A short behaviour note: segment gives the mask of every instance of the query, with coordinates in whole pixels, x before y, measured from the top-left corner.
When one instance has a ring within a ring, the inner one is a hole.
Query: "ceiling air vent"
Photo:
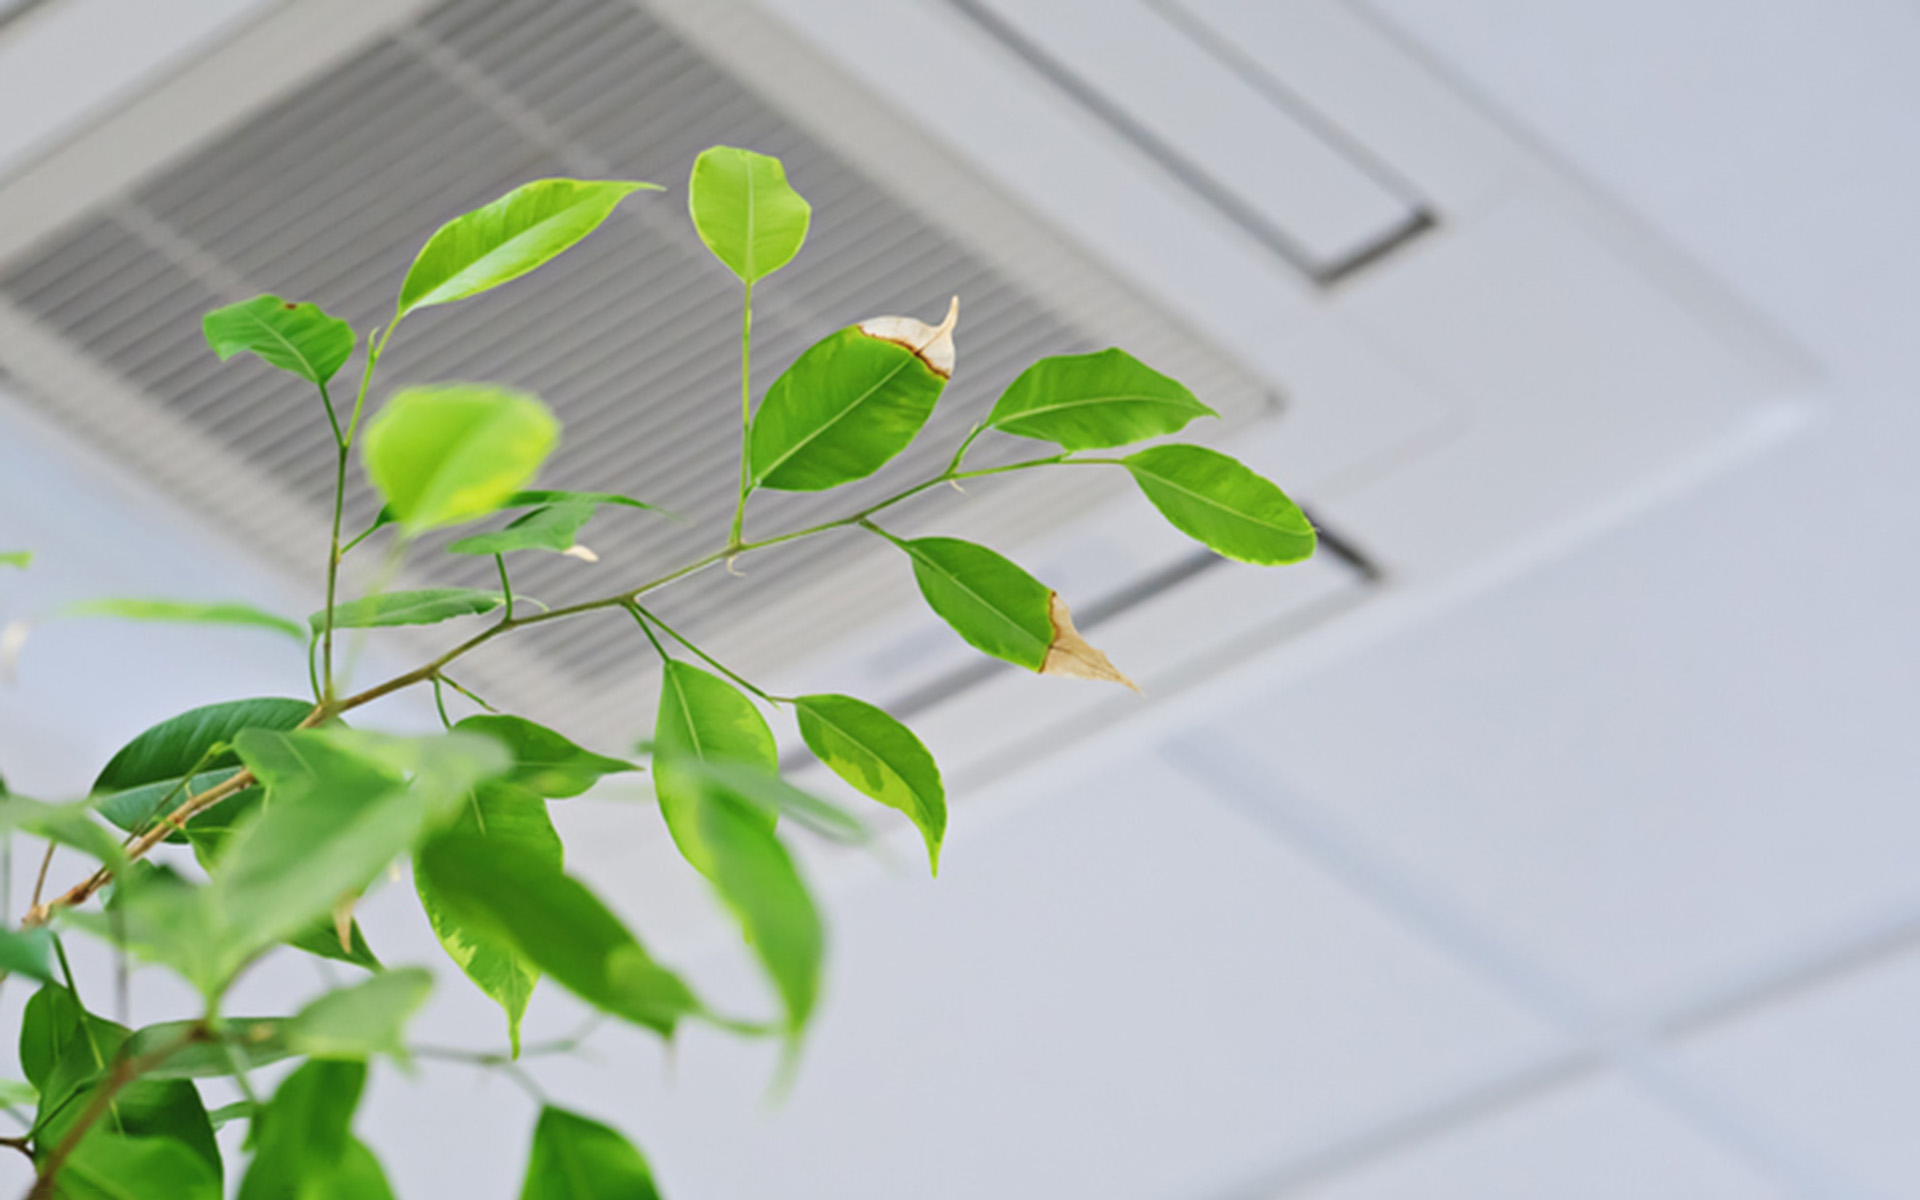
[[[815,522],[940,468],[969,424],[1033,358],[1123,341],[1189,382],[1236,422],[1268,410],[1269,388],[1121,288],[1089,260],[1057,247],[1046,256],[1047,295],[973,249],[992,229],[957,230],[935,222],[819,141],[649,15],[625,0],[447,4],[390,28],[124,187],[104,193],[0,262],[0,357],[29,393],[291,571],[311,574],[332,483],[325,418],[298,383],[253,363],[220,364],[199,341],[202,312],[266,289],[313,300],[365,331],[385,320],[411,254],[437,224],[530,178],[561,175],[655,179],[671,190],[633,197],[585,247],[494,296],[416,316],[383,362],[383,391],[403,381],[472,377],[518,384],[543,394],[565,420],[565,438],[545,477],[561,486],[636,494],[673,510],[673,519],[621,510],[602,515],[585,535],[601,563],[529,555],[516,561],[516,589],[553,605],[598,594],[702,556],[723,536],[736,482],[738,287],[693,236],[681,186],[697,151],[718,142],[779,154],[817,214],[801,258],[756,295],[756,392],[807,344],[841,326],[884,312],[938,317],[952,294],[962,297],[959,374],[922,438],[878,478],[830,494],[784,497],[752,533]],[[891,556],[850,537],[817,552],[751,557],[743,580],[716,569],[661,598],[662,614],[726,652],[768,670],[841,637],[908,597]],[[604,629],[572,624],[543,630],[520,655],[490,654],[475,671],[498,698],[538,713],[560,706],[599,714],[600,736],[631,736],[646,711],[643,654],[609,654]],[[1109,493],[1076,477],[1071,487],[1010,481],[965,504],[969,526],[1014,546],[1061,527]],[[491,586],[489,561],[421,553],[413,569],[422,582]],[[831,602],[792,602],[825,579],[838,581]],[[1076,288],[1101,300],[1069,311],[1059,301]],[[189,70],[220,71],[219,48]],[[363,496],[348,524],[372,516]]]

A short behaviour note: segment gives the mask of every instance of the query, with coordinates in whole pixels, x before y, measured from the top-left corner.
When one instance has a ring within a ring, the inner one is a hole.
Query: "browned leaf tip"
[[[1056,592],[1050,595],[1049,613],[1054,635],[1040,670],[1041,674],[1120,683],[1140,695],[1142,691],[1130,678],[1116,668],[1104,653],[1086,642],[1073,626],[1069,607]]]

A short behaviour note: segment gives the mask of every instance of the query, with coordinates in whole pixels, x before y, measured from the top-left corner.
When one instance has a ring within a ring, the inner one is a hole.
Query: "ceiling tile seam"
[[[1692,1081],[1664,1056],[1657,1024],[1628,1025],[1609,1019],[1571,985],[1415,879],[1288,788],[1226,737],[1210,730],[1190,730],[1164,739],[1158,751],[1167,764],[1226,806],[1244,815],[1311,859],[1340,884],[1527,1009],[1573,1043],[1593,1050],[1640,1090],[1700,1135],[1799,1196],[1829,1200],[1878,1200],[1847,1179],[1847,1173],[1784,1130],[1769,1126],[1717,1091]]]
[[[1274,1168],[1267,1169],[1211,1192],[1207,1200],[1283,1200],[1298,1196],[1310,1197],[1324,1184],[1418,1146],[1432,1144],[1481,1123],[1518,1110],[1541,1099],[1603,1077],[1608,1069],[1604,1056],[1591,1049],[1564,1049],[1545,1053],[1521,1065],[1500,1069],[1425,1101],[1413,1103],[1388,1116],[1370,1121],[1350,1132],[1323,1139],[1317,1147]]]

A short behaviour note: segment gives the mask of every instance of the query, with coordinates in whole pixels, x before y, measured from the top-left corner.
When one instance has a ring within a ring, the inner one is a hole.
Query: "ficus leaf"
[[[1257,565],[1281,565],[1305,560],[1315,551],[1316,534],[1308,518],[1277,486],[1225,454],[1190,444],[1151,447],[1121,460],[1150,502],[1178,529],[1226,558]]]
[[[659,190],[656,185],[631,181],[588,181],[548,178],[523,184],[498,200],[446,223],[429,239],[411,266],[401,290],[395,320],[416,309],[460,300],[520,277],[562,253],[600,225],[624,197],[639,189]]]
[[[874,705],[843,695],[819,694],[796,697],[794,705],[802,738],[820,761],[862,793],[906,815],[920,831],[927,846],[931,870],[937,875],[939,852],[947,821],[945,794],[938,766],[924,744],[905,726]]]
[[[290,301],[275,295],[268,294],[208,312],[203,319],[203,332],[210,347],[223,362],[242,352],[252,352],[270,365],[323,387],[352,356],[357,337],[349,324],[330,316],[313,304]]]
[[[1118,682],[1137,691],[1137,687],[1074,630],[1067,605],[1053,591],[1012,562],[984,546],[952,538],[931,537],[905,541],[890,538],[911,556],[916,579],[929,606],[970,644],[981,651],[1042,674]]]
[[[263,697],[200,706],[155,724],[132,739],[110,759],[90,788],[100,814],[127,832],[144,829],[173,810],[188,796],[223,782],[239,765],[230,743],[244,728],[290,730],[300,725],[313,710],[311,702],[289,698]],[[182,842],[187,839],[176,832],[168,840]]]
[[[249,729],[237,737],[237,750],[268,791],[258,814],[241,822],[222,851],[213,881],[236,953],[250,953],[329,918],[340,896],[361,892],[396,856],[407,851],[426,833],[452,817],[468,790],[481,780],[505,771],[510,764],[497,743],[470,735],[452,734],[417,741],[434,743],[432,761],[420,759],[409,780],[395,764],[384,763],[364,748],[372,742],[313,730],[288,734]]]
[[[1198,401],[1184,385],[1149,368],[1120,349],[1112,348],[1095,353],[1042,359],[1025,370],[1002,394],[984,424],[1009,434],[1053,442],[1069,452],[1119,446],[1177,432],[1196,417],[1215,417],[1219,414]]]
[[[384,971],[358,984],[327,992],[304,1007],[283,1026],[283,1036],[293,1051],[315,1059],[366,1060],[380,1053],[404,1063],[410,1060],[403,1039],[404,1026],[425,1001],[433,983],[431,972],[414,967]]]
[[[702,793],[716,794],[765,813],[770,826],[777,817],[788,817],[808,831],[839,844],[855,845],[867,842],[871,835],[862,823],[833,804],[792,785],[764,766],[743,762],[680,757],[673,760],[671,772],[677,780]]]
[[[222,625],[258,628],[284,634],[304,645],[308,635],[296,622],[247,604],[232,602],[206,602],[159,598],[103,598],[64,605],[55,615],[71,618],[109,618],[147,622]]]
[[[86,1012],[66,988],[47,983],[30,999],[22,1016],[20,1055],[23,1070],[41,1094],[35,1125],[36,1147],[59,1145],[82,1116],[129,1035],[127,1028]],[[195,1086],[184,1079],[141,1078],[126,1085],[114,1095],[114,1127],[118,1134],[164,1141],[178,1145],[212,1172],[216,1192],[222,1163],[208,1116]],[[80,1143],[84,1146],[107,1131],[96,1130]]]
[[[570,798],[583,793],[605,775],[639,770],[633,763],[587,751],[556,731],[520,717],[503,714],[486,714],[469,717],[459,722],[454,729],[495,739],[507,749],[514,763],[503,779],[545,798]]]
[[[683,856],[704,873],[710,873],[696,829],[696,814],[706,800],[702,784],[679,770],[679,763],[686,760],[740,763],[777,774],[778,754],[776,740],[762,715],[747,696],[725,680],[676,659],[663,663],[661,696],[657,712],[654,745],[655,790],[665,822]],[[763,822],[769,829],[775,824],[772,814],[763,814]]]
[[[771,385],[752,423],[750,443],[752,485],[780,490],[810,491],[830,488],[871,475],[910,444],[934,409],[954,366],[953,332],[958,320],[958,298],[938,328],[907,317],[877,318],[832,334],[808,349]]]
[[[516,491],[503,507],[510,508],[575,503],[582,503],[597,506],[617,506],[664,513],[660,507],[632,497],[613,493],[539,489]]]
[[[452,553],[483,556],[535,549],[564,553],[575,546],[577,533],[595,516],[595,506],[586,503],[568,502],[534,508],[519,516],[500,530],[464,537],[449,544],[446,549]]]
[[[781,999],[788,1037],[797,1037],[806,1024],[817,998],[825,938],[817,908],[788,853],[758,807],[740,800],[730,793],[706,790],[699,805],[692,810],[693,829],[687,832],[698,844],[698,854],[688,856],[700,866],[726,907],[733,913]],[[665,770],[665,762],[656,757],[656,770]]]
[[[689,182],[689,210],[697,232],[712,253],[737,276],[749,285],[781,268],[797,254],[808,231],[811,207],[788,183],[782,162],[776,158],[728,146],[713,146],[697,157]]]
[[[163,1136],[130,1136],[99,1127],[85,1136],[60,1169],[58,1195],[63,1200],[136,1200],[141,1197],[163,1196],[170,1200],[221,1200],[221,1175],[188,1145]]]
[[[520,1200],[660,1200],[644,1156],[620,1132],[580,1115],[549,1105],[543,1109],[536,1125]]]
[[[21,975],[44,983],[53,981],[51,961],[52,941],[51,931],[43,927],[22,930],[0,929],[0,974]]]
[[[511,1053],[519,1054],[521,1020],[540,976],[540,969],[518,951],[514,940],[500,936],[491,922],[470,923],[461,917],[457,900],[451,905],[441,897],[429,872],[416,866],[414,881],[424,912],[445,951],[475,985],[502,1007],[507,1019]],[[563,869],[563,845],[549,818],[544,799],[528,790],[507,782],[491,782],[476,789],[452,831],[495,843],[513,846],[558,872]],[[458,853],[461,843],[454,843],[449,853]]]
[[[469,520],[497,510],[532,479],[559,440],[559,424],[547,406],[530,393],[492,385],[444,384],[404,389],[392,397],[364,434],[363,456],[368,477],[408,534]]]
[[[432,588],[381,593],[337,605],[334,612],[335,629],[383,627],[432,624],[463,616],[484,614],[502,606],[504,598],[500,593],[464,588]],[[323,627],[324,613],[318,612],[309,617],[309,626],[316,634]]]
[[[513,948],[518,954],[575,995],[606,1012],[669,1036],[680,1019],[701,1012],[700,1002],[677,976],[653,960],[632,933],[593,893],[540,852],[510,842],[456,832],[432,840],[421,851],[415,863],[443,907],[461,923]]]
[[[24,832],[78,850],[111,866],[120,864],[125,857],[119,838],[110,830],[94,820],[92,806],[86,802],[51,804],[0,790],[0,830]]]
[[[365,1062],[317,1060],[304,1064],[281,1083],[271,1100],[255,1114],[250,1140],[255,1153],[239,1190],[239,1200],[329,1200],[351,1196],[355,1200],[392,1200],[392,1193],[376,1158],[351,1131],[352,1118],[364,1088],[367,1069]]]
[[[134,1031],[124,1047],[129,1056],[146,1055],[164,1047],[178,1047],[142,1077],[157,1079],[219,1078],[234,1075],[236,1058],[249,1070],[280,1061],[297,1052],[286,1040],[287,1017],[247,1018],[227,1017],[220,1022],[217,1039],[202,1039],[199,1035],[202,1022],[195,1020],[169,1021],[142,1027]]]

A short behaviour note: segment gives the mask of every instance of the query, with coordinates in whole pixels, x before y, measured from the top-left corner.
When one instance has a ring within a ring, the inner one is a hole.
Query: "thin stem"
[[[763,539],[727,546],[647,582],[615,594],[526,616],[514,615],[479,632],[426,663],[345,698],[324,697],[296,728],[311,729],[341,714],[423,682],[440,679],[471,695],[441,674],[448,665],[499,636],[516,629],[606,609],[621,608],[637,609],[638,597],[736,556],[848,527],[861,526],[881,536],[892,538],[869,521],[873,515],[946,482],[991,476],[1063,463],[1120,461],[1073,459],[1065,453],[972,471],[947,470],[845,517]],[[183,828],[189,819],[257,782],[250,770],[242,770],[224,782],[187,799],[156,826],[126,844],[128,861],[142,857],[174,830]],[[45,924],[53,908],[75,906],[88,899],[113,878],[111,869],[103,865],[85,880],[49,902],[36,901],[21,923],[28,927]],[[350,442],[361,409],[359,400],[347,434]],[[730,676],[763,697],[777,701],[728,672]],[[653,638],[647,618],[635,612],[636,618]],[[371,357],[377,360],[383,336]]]
[[[56,1177],[82,1138],[114,1106],[117,1095],[130,1084],[188,1045],[204,1039],[207,1035],[204,1022],[199,1022],[174,1041],[147,1054],[131,1058],[118,1057],[106,1080],[94,1090],[87,1106],[66,1134],[42,1162],[39,1175],[25,1200],[45,1200],[55,1195]]]
[[[331,401],[326,382],[318,382],[319,391],[332,431],[337,446],[343,444],[345,439],[337,418],[337,414]]]
[[[234,1079],[245,1100],[257,1111],[261,1102],[251,1083],[249,1075],[252,1066],[244,1051],[229,1035],[225,1023],[214,1020],[213,1031],[233,1071]]]
[[[741,329],[741,435],[740,474],[738,496],[727,545],[730,552],[737,553],[743,549],[743,532],[744,510],[751,489],[750,466],[751,394],[750,369],[753,283],[749,280],[745,285]]]
[[[470,689],[464,686],[452,677],[442,672],[437,677],[472,702],[489,713],[499,713],[498,708]]]
[[[648,615],[636,602],[628,601],[623,607],[629,612],[643,632],[664,664],[673,661],[651,628]]]
[[[496,564],[504,601],[503,614],[503,622],[512,623],[514,615],[514,598],[503,554],[495,553],[493,557]]]
[[[56,843],[49,841],[38,870],[35,884],[30,902],[30,910],[39,908],[40,903],[56,848]]]
[[[322,644],[323,682],[321,691],[322,703],[330,701],[334,694],[334,656],[333,651],[335,612],[339,568],[343,554],[341,547],[341,530],[350,446],[350,442],[340,437],[337,447],[331,529],[326,574],[325,606],[323,611]]]
[[[958,473],[962,461],[968,450],[974,442],[986,428],[985,423],[975,424],[966,436],[954,454],[944,474],[950,477]]]
[[[443,677],[436,675],[431,680],[433,696],[439,718],[442,722],[444,729],[451,730],[453,724],[448,714],[445,704],[443,686]]]
[[[634,602],[628,606],[637,618],[644,616],[643,629],[648,621],[656,625],[696,656],[743,688],[770,704],[778,703],[780,698],[772,696],[727,667],[664,622],[651,611]]]

